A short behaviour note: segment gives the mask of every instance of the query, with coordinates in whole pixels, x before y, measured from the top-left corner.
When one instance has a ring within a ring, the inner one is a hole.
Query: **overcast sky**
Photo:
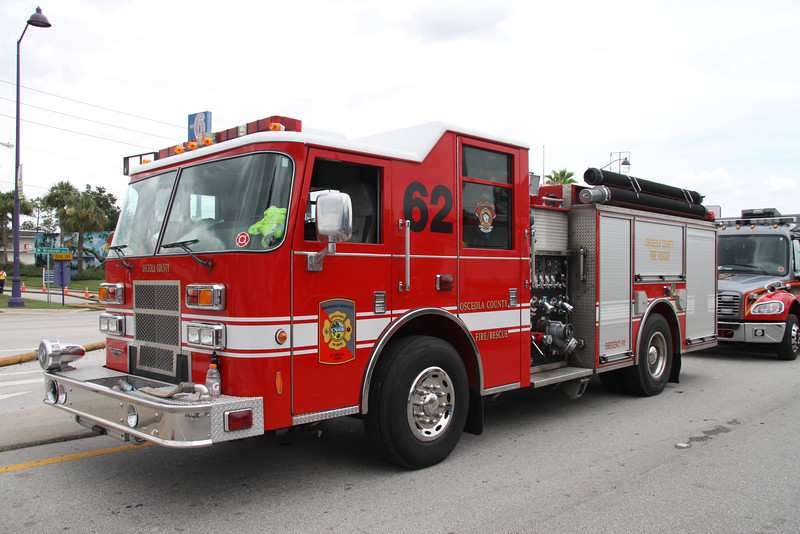
[[[127,180],[121,173],[123,157],[185,141],[188,113],[211,110],[216,131],[274,114],[300,118],[306,127],[340,132],[353,138],[438,120],[519,139],[531,146],[530,170],[537,174],[567,168],[581,181],[585,168],[606,166],[614,152],[630,152],[631,175],[699,191],[709,204],[721,204],[723,215],[737,215],[742,208],[774,206],[784,213],[800,213],[800,1],[575,1],[541,2],[532,0],[452,1],[204,1],[40,0],[52,28],[29,27],[22,42],[22,157],[26,198],[39,196],[58,180],[104,186],[122,201]],[[0,142],[14,142],[16,42],[37,4],[29,1],[5,0],[0,7]],[[0,146],[0,192],[13,189],[14,151]]]

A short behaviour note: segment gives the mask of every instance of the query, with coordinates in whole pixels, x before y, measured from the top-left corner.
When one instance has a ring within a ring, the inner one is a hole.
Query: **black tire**
[[[629,392],[625,383],[623,372],[625,370],[616,370],[599,373],[599,378],[605,389],[617,393],[627,393]]]
[[[779,359],[789,361],[796,360],[800,352],[800,322],[796,316],[790,313],[787,317],[786,324],[786,328],[783,339],[777,346],[777,354]]]
[[[670,376],[673,356],[673,344],[669,326],[665,318],[659,314],[653,314],[644,325],[641,337],[641,343],[638,349],[638,364],[624,369],[624,377],[625,383],[631,393],[643,396],[653,396],[661,393],[665,388]]]
[[[390,343],[385,350],[373,375],[370,387],[368,412],[364,419],[365,428],[374,447],[383,458],[406,469],[419,469],[441,462],[452,452],[459,440],[465,425],[469,402],[467,375],[463,363],[455,349],[443,340],[427,336],[409,336]]]

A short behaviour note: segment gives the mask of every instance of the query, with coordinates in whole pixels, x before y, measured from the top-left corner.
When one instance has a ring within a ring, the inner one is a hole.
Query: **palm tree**
[[[574,173],[565,169],[563,169],[559,171],[552,170],[551,174],[545,176],[546,181],[545,184],[548,185],[558,185],[578,183],[574,178],[573,180]]]
[[[45,206],[56,211],[56,216],[59,222],[59,226],[61,230],[60,244],[63,248],[64,240],[65,226],[63,223],[64,213],[72,198],[80,192],[68,181],[61,181],[51,187],[47,194],[42,197],[42,201]]]
[[[77,275],[80,276],[83,270],[84,240],[84,234],[90,232],[102,230],[108,222],[106,217],[89,192],[81,192],[72,196],[63,212],[63,216],[59,217],[61,221],[63,231],[74,232],[78,234],[77,252],[78,256],[77,261]]]

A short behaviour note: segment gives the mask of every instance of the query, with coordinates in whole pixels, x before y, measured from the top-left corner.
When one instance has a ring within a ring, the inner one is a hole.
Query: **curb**
[[[0,358],[0,367],[28,362],[38,359],[38,351],[34,351],[13,356],[9,356]],[[90,352],[96,350],[104,349],[106,346],[106,342],[97,342],[92,344],[82,345],[86,352]]]

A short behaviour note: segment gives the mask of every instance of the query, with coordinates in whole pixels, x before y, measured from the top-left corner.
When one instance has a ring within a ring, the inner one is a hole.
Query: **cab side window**
[[[350,242],[359,243],[380,243],[380,197],[381,169],[377,167],[335,160],[317,159],[314,164],[305,218],[304,238],[309,241],[316,241],[315,218],[316,197],[327,192],[341,192],[349,195],[352,203],[353,233]]]
[[[466,145],[462,147],[462,224],[463,246],[467,248],[482,248],[508,250],[512,248],[510,224],[512,220],[511,214],[512,198],[512,156],[508,154]]]

